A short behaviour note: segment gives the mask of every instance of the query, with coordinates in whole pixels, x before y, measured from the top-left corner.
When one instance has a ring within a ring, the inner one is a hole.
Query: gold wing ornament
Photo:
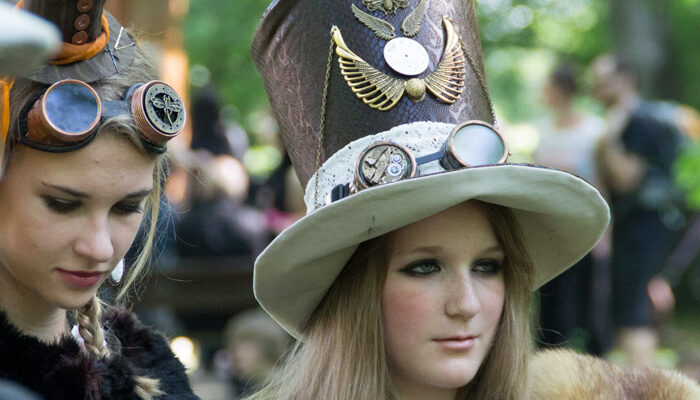
[[[435,96],[445,102],[451,104],[457,100],[463,91],[465,83],[465,58],[460,38],[457,35],[451,21],[447,17],[443,17],[443,23],[446,29],[446,45],[445,50],[436,70],[426,77],[423,80],[428,90]]]
[[[388,110],[395,106],[401,98],[404,92],[405,83],[400,79],[391,77],[377,70],[371,66],[361,58],[351,51],[345,43],[338,27],[334,26],[331,31],[333,39],[336,45],[336,53],[339,57],[339,63],[342,75],[354,93],[366,104],[375,109],[382,111]]]
[[[401,28],[403,32],[406,37],[412,37],[416,35],[419,31],[421,26],[422,20],[424,16],[426,7],[426,0],[421,0],[414,10],[406,17],[402,23]]]
[[[415,78],[407,80],[392,77],[376,69],[350,50],[346,44],[338,27],[334,25],[331,30],[332,38],[336,45],[336,51],[341,73],[351,89],[364,103],[377,110],[386,111],[394,107],[400,100],[405,92],[413,102],[422,101],[427,90],[445,103],[452,104],[459,98],[464,88],[465,62],[461,41],[448,17],[443,17],[443,21],[446,31],[446,45],[445,50],[436,70],[423,79]]]
[[[353,4],[352,3],[351,7],[354,14],[357,19],[371,30],[380,38],[387,41],[395,38],[395,34],[394,27],[389,23],[379,18],[373,16],[362,11]]]

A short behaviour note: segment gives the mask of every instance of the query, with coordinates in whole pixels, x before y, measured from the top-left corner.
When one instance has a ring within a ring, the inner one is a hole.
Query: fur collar
[[[603,360],[589,356],[578,354],[568,350],[547,350],[536,354],[531,364],[531,400],[631,399],[636,400],[700,400],[700,386],[693,380],[675,371],[646,368],[642,369],[622,368]]]
[[[161,379],[161,390],[167,394],[158,399],[198,399],[191,391],[183,365],[174,357],[164,337],[143,325],[129,313],[123,310],[115,309],[104,312],[103,319],[105,328],[113,338],[118,339],[117,349],[108,360],[84,351],[71,335],[65,335],[58,343],[46,344],[33,337],[22,334],[9,322],[4,314],[0,312],[0,377],[15,381],[37,392],[47,399],[140,400],[134,392],[136,375]]]

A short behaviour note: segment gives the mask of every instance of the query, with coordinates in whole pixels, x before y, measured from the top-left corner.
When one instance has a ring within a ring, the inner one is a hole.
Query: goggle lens
[[[55,87],[45,96],[45,116],[49,123],[63,132],[70,134],[81,134],[91,130],[99,120],[100,117],[99,112],[100,108],[96,94],[83,84],[71,83],[67,83]]]
[[[478,124],[470,124],[462,127],[455,132],[451,142],[452,152],[462,166],[469,166],[493,164],[502,161],[506,151],[504,142],[500,135],[492,129],[484,125]]]

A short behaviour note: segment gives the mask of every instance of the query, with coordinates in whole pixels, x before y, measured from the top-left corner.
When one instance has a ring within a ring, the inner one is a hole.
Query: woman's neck
[[[398,379],[394,376],[392,379],[392,383],[399,393],[401,400],[455,400],[457,395],[458,389],[447,389],[424,385],[414,382],[408,381],[404,379]]]
[[[573,106],[571,102],[565,102],[559,107],[555,109],[554,116],[554,124],[557,129],[564,129],[569,128],[574,126],[580,122],[581,116],[578,112]]]
[[[0,310],[4,312],[9,322],[24,334],[36,337],[42,341],[49,343],[57,341],[67,330],[67,318],[65,310],[50,306],[45,302],[30,295],[31,291],[27,290],[12,277],[0,263]]]

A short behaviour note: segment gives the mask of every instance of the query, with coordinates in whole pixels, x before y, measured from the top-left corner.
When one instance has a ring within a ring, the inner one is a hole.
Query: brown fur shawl
[[[623,368],[591,356],[581,355],[568,350],[547,350],[536,354],[531,364],[531,400],[606,400],[610,399],[651,400],[700,400],[700,387],[697,382],[677,372],[663,369],[639,368],[641,369]]]

